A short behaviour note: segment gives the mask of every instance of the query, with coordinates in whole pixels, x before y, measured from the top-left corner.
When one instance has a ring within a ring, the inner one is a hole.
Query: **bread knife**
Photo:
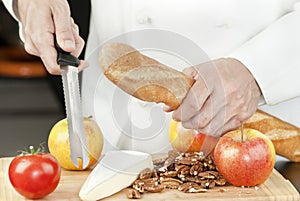
[[[80,168],[78,159],[82,159],[82,168],[85,169],[89,163],[88,150],[87,152],[86,139],[84,129],[82,109],[79,86],[78,72],[78,68],[80,61],[78,58],[65,51],[61,49],[55,41],[55,44],[58,55],[57,59],[57,63],[60,65],[64,94],[67,120],[68,124],[68,130],[70,146],[70,157],[74,165],[78,168]]]

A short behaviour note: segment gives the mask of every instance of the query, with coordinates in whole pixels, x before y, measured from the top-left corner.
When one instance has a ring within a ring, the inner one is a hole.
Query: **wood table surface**
[[[149,201],[147,200],[156,201],[171,200],[175,201],[180,200],[199,200],[216,201],[227,200],[266,201],[270,200],[287,201],[300,201],[299,193],[291,183],[290,181],[285,179],[278,171],[274,169],[268,180],[263,184],[256,187],[247,188],[235,187],[233,186],[217,187],[205,193],[190,194],[177,191],[178,190],[165,190],[161,193],[146,193],[142,195],[141,201]],[[62,170],[61,180],[56,190],[49,195],[39,200],[49,201],[47,200],[60,201],[80,201],[78,194],[81,187],[90,172],[91,171],[70,171]],[[27,200],[18,194],[12,187],[9,181],[7,172],[9,164],[12,158],[0,158],[0,201],[23,201]],[[126,188],[120,192],[102,200],[107,201],[121,201],[119,200],[129,201],[126,196]]]

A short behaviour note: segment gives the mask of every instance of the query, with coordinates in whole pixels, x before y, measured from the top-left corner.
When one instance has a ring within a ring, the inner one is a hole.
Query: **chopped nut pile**
[[[141,198],[141,194],[145,192],[155,193],[163,191],[165,188],[170,189],[176,189],[185,193],[201,193],[206,192],[210,189],[216,186],[223,186],[226,184],[226,180],[222,176],[217,170],[213,160],[212,156],[205,157],[202,152],[190,152],[182,153],[175,151],[170,151],[167,157],[162,159],[156,160],[154,162],[154,170],[146,169],[141,172],[138,179],[134,181],[127,193],[127,197],[131,199],[137,199]]]

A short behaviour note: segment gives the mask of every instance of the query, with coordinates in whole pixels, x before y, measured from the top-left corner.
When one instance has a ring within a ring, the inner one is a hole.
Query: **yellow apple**
[[[87,167],[83,169],[81,159],[79,159],[79,167],[76,167],[72,162],[70,156],[70,148],[67,119],[65,118],[56,123],[51,130],[48,139],[48,147],[51,154],[57,159],[59,163],[64,169],[71,170],[81,170],[86,169],[94,165],[98,160],[101,154],[103,146],[103,136],[101,131],[96,122],[91,118],[84,118],[84,127],[88,152],[88,154],[90,161]]]

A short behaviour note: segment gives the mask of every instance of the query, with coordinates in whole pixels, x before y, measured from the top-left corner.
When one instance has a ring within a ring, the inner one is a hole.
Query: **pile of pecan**
[[[127,197],[131,199],[139,199],[142,193],[146,192],[150,192],[154,193],[163,191],[165,189],[176,189],[183,192],[188,193],[201,193],[206,192],[210,189],[216,186],[223,186],[226,184],[226,180],[222,176],[217,170],[212,156],[205,157],[202,152],[188,152],[182,153],[175,151],[170,151],[167,157],[162,159],[156,160],[154,162],[154,170],[146,169],[141,172],[137,180],[135,180],[129,189],[127,193]]]

